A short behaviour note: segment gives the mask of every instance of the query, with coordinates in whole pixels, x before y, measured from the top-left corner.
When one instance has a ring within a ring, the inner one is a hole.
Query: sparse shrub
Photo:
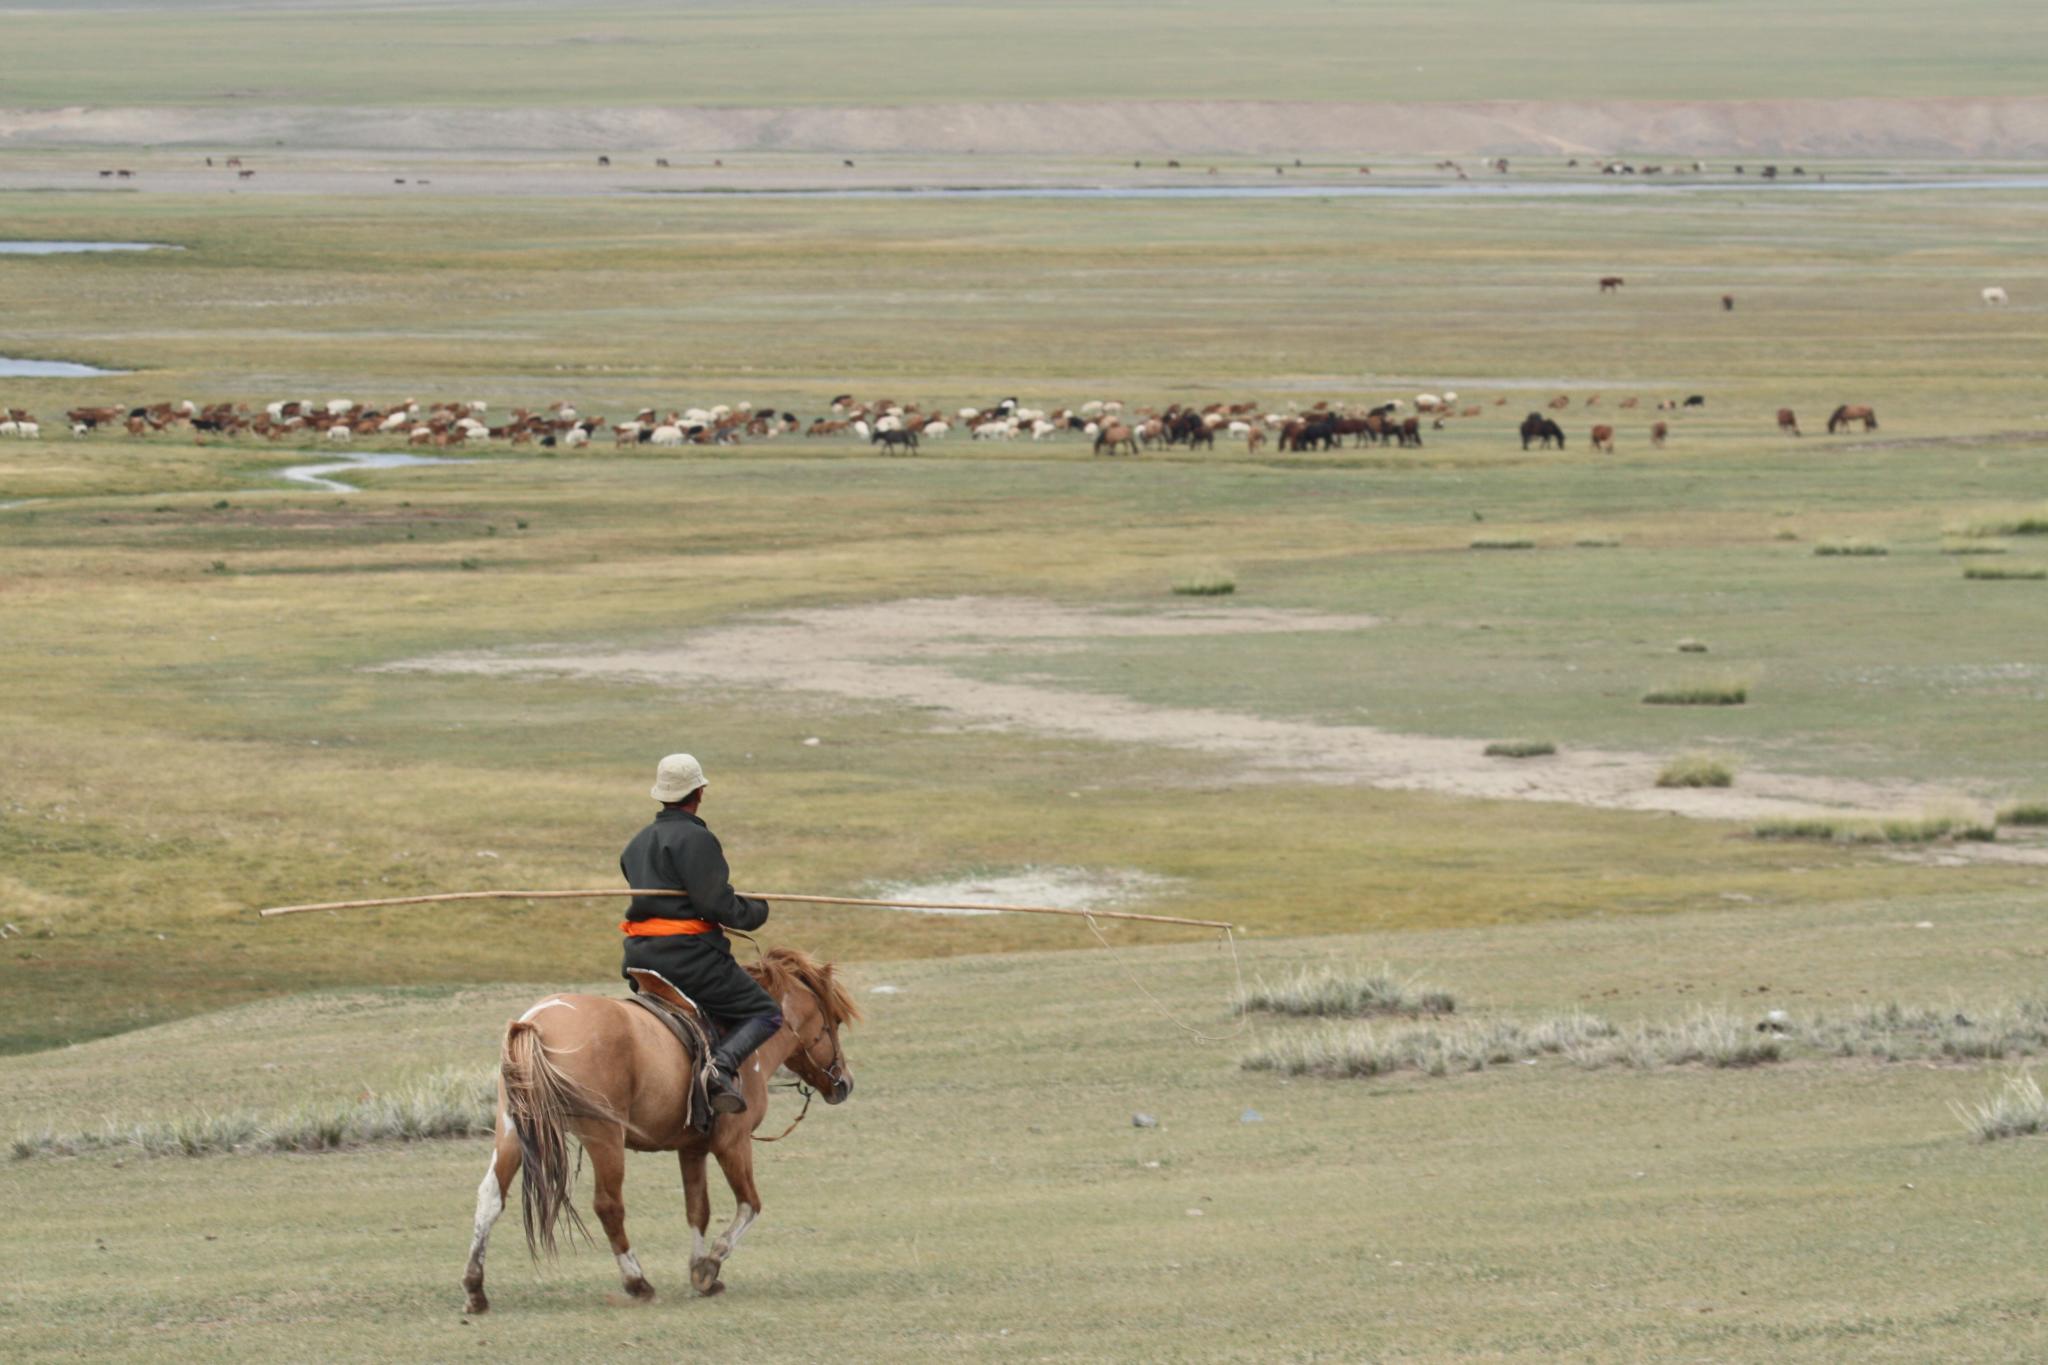
[[[2033,799],[2013,803],[1999,809],[1997,819],[2000,824],[2031,827],[2048,826],[2048,799]]]
[[[1942,840],[1991,841],[1997,837],[1994,824],[1973,813],[1931,813],[1914,816],[1897,816],[1876,818],[1823,815],[1767,819],[1751,827],[1754,838],[1777,840],[1811,840],[1861,844],[1918,844]]]
[[[2048,567],[1969,566],[1965,568],[1963,577],[1970,580],[1998,580],[2033,581],[2048,580]]]
[[[1734,769],[1729,763],[1708,754],[1693,753],[1678,756],[1667,763],[1658,774],[1655,785],[1665,788],[1725,788],[1731,786],[1734,778]]]
[[[124,1124],[109,1122],[97,1129],[62,1135],[50,1128],[17,1134],[9,1148],[16,1159],[126,1148],[152,1155],[205,1156],[239,1151],[322,1152],[381,1141],[406,1141],[486,1135],[492,1131],[496,1081],[492,1071],[447,1069],[352,1101],[302,1106],[271,1118],[245,1111],[225,1114],[201,1113],[164,1121]]]
[[[528,529],[529,525],[529,521],[524,518],[518,518],[515,523],[516,529],[523,530]]]
[[[1471,540],[1469,548],[1476,550],[1528,550],[1534,548],[1534,541],[1524,538],[1483,537]]]
[[[1747,702],[1747,683],[1731,680],[1721,680],[1678,685],[1652,690],[1643,694],[1642,703],[1656,705],[1741,705]]]
[[[227,499],[223,498],[214,502],[212,506],[214,510],[226,510],[230,508],[232,503]]]
[[[1974,538],[1984,538],[2017,535],[2048,535],[2048,503],[2034,508],[2012,508],[1988,515],[1957,527],[1948,528],[1949,533]]]
[[[2048,1133],[2048,1097],[2030,1074],[2021,1073],[2010,1076],[1985,1100],[1974,1105],[1952,1104],[1953,1111],[1971,1133],[1981,1141]]]
[[[1677,652],[1688,653],[1709,653],[1709,647],[1702,641],[1688,637],[1678,641],[1676,646]]]
[[[1888,555],[1888,547],[1879,543],[1857,539],[1821,542],[1815,545],[1813,552],[1816,556],[1829,557],[1874,557]]]
[[[2000,541],[1990,540],[1974,541],[1966,540],[1944,542],[1939,551],[1944,555],[1975,556],[2002,555],[2009,552],[2009,546]]]
[[[1552,741],[1534,740],[1511,740],[1493,742],[1486,745],[1484,751],[1485,756],[1524,758],[1556,754],[1556,746]]]
[[[1221,596],[1234,594],[1236,587],[1234,576],[1228,570],[1212,569],[1189,575],[1173,582],[1171,589],[1174,594],[1190,596]]]
[[[1586,536],[1577,539],[1574,543],[1577,548],[1618,548],[1621,543],[1618,538],[1603,536]]]
[[[480,569],[481,561],[474,557],[465,557],[458,563],[461,569],[467,571],[475,571]]]
[[[228,563],[223,560],[216,559],[212,561],[209,567],[209,572],[216,574],[225,574],[229,572]]]
[[[1291,976],[1271,985],[1261,979],[1243,993],[1238,1005],[1238,1013],[1259,1011],[1306,1017],[1353,1016],[1376,1014],[1442,1015],[1455,1011],[1455,1000],[1448,992],[1395,977],[1385,965],[1376,970],[1328,965],[1317,968],[1301,968]]]
[[[1792,528],[1780,528],[1774,535],[1774,539],[1781,542],[1796,542],[1800,540],[1800,534]]]

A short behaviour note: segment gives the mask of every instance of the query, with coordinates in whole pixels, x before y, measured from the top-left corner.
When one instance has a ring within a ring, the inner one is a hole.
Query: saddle
[[[714,1020],[705,1014],[688,995],[657,971],[644,968],[625,969],[631,992],[626,999],[658,1018],[682,1046],[691,1079],[687,1104],[689,1124],[699,1133],[709,1133],[713,1115],[707,1089],[711,1053],[726,1031]]]

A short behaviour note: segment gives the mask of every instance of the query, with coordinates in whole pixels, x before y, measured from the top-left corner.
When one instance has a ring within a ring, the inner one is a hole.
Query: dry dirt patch
[[[1366,635],[1376,618],[1223,605],[1122,611],[1080,608],[1023,599],[959,597],[792,610],[697,631],[673,646],[602,652],[535,651],[450,654],[386,664],[387,670],[498,675],[543,674],[693,688],[722,684],[806,692],[870,704],[895,704],[936,713],[935,726],[1018,732],[1118,744],[1157,745],[1210,756],[1221,781],[1356,785],[1478,798],[1546,801],[1737,820],[1825,811],[1888,814],[1955,797],[1917,784],[1854,782],[1745,769],[1738,789],[1661,789],[1654,785],[1662,760],[1644,753],[1570,748],[1551,757],[1510,762],[1483,756],[1480,739],[1411,735],[1373,727],[1275,718],[1209,708],[1150,705],[1120,696],[1025,681],[989,681],[961,675],[949,662],[997,653],[1040,654],[1083,648],[1089,639],[1331,632]]]

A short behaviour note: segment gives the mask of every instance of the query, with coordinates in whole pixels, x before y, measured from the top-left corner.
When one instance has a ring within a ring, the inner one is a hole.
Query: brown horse
[[[1599,279],[1600,293],[1606,293],[1615,292],[1625,284],[1625,280],[1618,276],[1604,276]]]
[[[1607,453],[1613,453],[1613,445],[1614,431],[1611,425],[1601,424],[1591,427],[1591,443],[1596,450],[1602,450]]]
[[[1845,404],[1838,407],[1830,417],[1827,426],[1828,432],[1833,435],[1839,427],[1845,428],[1852,423],[1861,421],[1865,432],[1877,429],[1878,423],[1874,413],[1874,409],[1866,405],[1849,405]]]
[[[487,1242],[516,1172],[522,1176],[522,1213],[530,1252],[554,1254],[557,1230],[565,1216],[572,1231],[588,1233],[573,1205],[569,1137],[576,1136],[590,1160],[595,1184],[593,1203],[629,1294],[641,1300],[654,1297],[626,1235],[622,1194],[625,1150],[678,1152],[688,1218],[695,1232],[690,1281],[702,1295],[721,1293],[720,1269],[763,1206],[753,1178],[753,1132],[767,1113],[767,1079],[783,1065],[832,1104],[844,1101],[854,1086],[837,1036],[841,1026],[859,1019],[859,1009],[827,965],[791,948],[772,948],[748,970],[776,998],[784,1018],[783,1030],[757,1050],[737,1080],[748,1106],[740,1113],[715,1117],[707,1135],[688,1120],[693,1067],[675,1036],[652,1013],[625,999],[578,994],[547,996],[509,1024],[503,1040],[494,1151],[478,1193],[473,1240],[463,1280],[470,1314],[489,1309],[483,1281]],[[737,1202],[736,1217],[724,1233],[706,1245],[710,1208],[706,1156],[716,1157]]]
[[[1653,446],[1660,449],[1664,447],[1668,434],[1669,428],[1666,422],[1660,420],[1653,423],[1650,431],[1651,439]]]
[[[1788,432],[1796,437],[1801,435],[1794,410],[1781,407],[1777,412],[1777,426],[1781,433]]]

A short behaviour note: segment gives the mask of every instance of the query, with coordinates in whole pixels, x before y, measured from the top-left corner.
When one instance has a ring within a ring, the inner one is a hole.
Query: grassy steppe
[[[688,1246],[672,1161],[643,1155],[628,1163],[628,1227],[661,1299],[649,1308],[620,1307],[610,1257],[579,1250],[539,1277],[527,1268],[514,1217],[497,1229],[489,1317],[464,1322],[456,1284],[483,1147],[471,1140],[306,1157],[32,1159],[0,1166],[0,1193],[33,1209],[37,1234],[0,1243],[0,1347],[10,1355],[212,1360],[227,1352],[330,1359],[471,1355],[523,1358],[591,1349],[737,1351],[773,1359],[1385,1359],[2018,1360],[2046,1350],[2037,1140],[1975,1144],[1946,1106],[1983,1097],[2005,1066],[1800,1062],[1744,1070],[1582,1071],[1560,1058],[1437,1080],[1286,1081],[1236,1068],[1240,1048],[1310,1022],[1257,1021],[1238,1044],[1196,1045],[1150,1012],[1103,953],[1058,953],[861,965],[853,975],[871,1020],[846,1037],[858,1093],[761,1156],[765,1217],[729,1267],[730,1295],[696,1301],[683,1278]],[[1707,1001],[1759,1016],[1898,1000],[1964,1009],[2038,989],[2042,948],[2028,897],[1920,900],[1925,929],[1880,902],[1252,944],[1247,969],[1272,976],[1326,957],[1383,956],[1457,992],[1460,1015],[1586,1008],[1615,1019],[1670,1018]],[[0,1060],[7,1093],[58,1128],[189,1113],[222,1103],[261,1110],[375,1090],[439,1065],[488,1067],[499,1028],[534,992],[499,986],[321,995],[255,1005],[43,1056]],[[1190,1023],[1225,1031],[1228,965],[1214,947],[1131,949],[1124,963]]]
[[[1531,5],[1475,0],[1446,5],[1397,0],[1331,5],[1292,0],[1250,8],[1217,0],[1177,0],[1169,5],[928,3],[597,4],[479,3],[378,4],[367,21],[360,6],[334,0],[250,10],[206,0],[20,5],[8,24],[13,66],[5,99],[12,105],[300,104],[488,107],[881,103],[1008,100],[1729,98],[2038,93],[2029,63],[2048,37],[2039,8],[2010,0],[1958,0],[1935,22],[1907,0],[1810,0],[1797,6],[1738,0],[1705,6],[1659,0]]]
[[[1184,573],[1224,563],[1244,605],[1369,612],[1384,623],[1366,635],[1091,641],[1074,654],[950,665],[1138,698],[1489,740],[1519,734],[1668,755],[1708,746],[1753,766],[1953,785],[1994,798],[2033,792],[2042,761],[2037,583],[1966,584],[1942,550],[1947,525],[2012,519],[2043,496],[2038,436],[1951,446],[1949,437],[2040,429],[2035,196],[1770,198],[1739,193],[1660,203],[1318,204],[373,204],[23,196],[16,232],[182,242],[171,255],[0,261],[24,349],[148,368],[118,379],[9,382],[5,401],[42,409],[52,440],[0,443],[0,499],[48,499],[0,513],[4,901],[10,1048],[65,1041],[303,985],[558,978],[609,970],[608,907],[422,914],[254,929],[250,905],[425,888],[608,881],[612,852],[640,819],[649,757],[687,743],[727,775],[714,809],[751,881],[828,888],[1057,862],[1178,876],[1175,905],[1275,932],[1681,910],[1733,893],[1785,905],[2014,887],[2028,868],[1903,865],[1878,852],[1758,845],[1696,822],[1311,786],[1234,789],[1232,775],[1173,751],[932,728],[921,713],[741,691],[364,672],[369,666],[455,647],[673,641],[695,627],[774,607],[970,592],[1163,605]],[[71,401],[311,395],[574,399],[591,411],[749,397],[810,415],[841,390],[935,401],[1363,397],[1454,385],[1485,407],[1414,451],[1092,462],[1078,448],[947,444],[912,462],[801,440],[677,457],[598,452],[365,476],[363,494],[319,495],[266,482],[277,447],[62,438],[52,417]],[[904,921],[825,911],[801,922],[821,950],[872,957],[1070,943],[1050,925]],[[1595,383],[1605,400],[1705,392],[1664,451],[1589,458],[1576,434]],[[1642,692],[1702,674],[1671,650],[1681,635],[1711,642],[1705,666],[1747,677],[1743,708],[1644,708]],[[1810,425],[1844,398],[1877,401],[1886,425],[1872,440],[1780,439],[1769,414],[1790,400]],[[1568,453],[1524,456],[1511,430],[1521,411],[1560,388],[1575,395]],[[1473,554],[1474,515],[1539,547],[1513,556]],[[1857,536],[1892,546],[1884,559],[1815,558],[1811,541]],[[1987,313],[1973,291],[1995,275],[2018,302]],[[2000,563],[2037,564],[2048,548],[2016,535]],[[1618,299],[1591,286],[1610,267],[1632,278]]]

